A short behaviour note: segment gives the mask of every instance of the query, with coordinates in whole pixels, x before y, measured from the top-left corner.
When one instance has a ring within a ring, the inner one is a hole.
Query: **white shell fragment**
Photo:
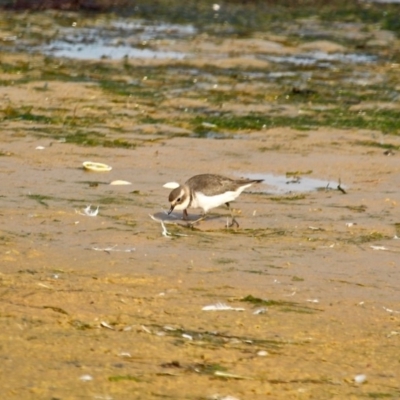
[[[392,310],[394,309],[387,308],[383,306],[383,309],[386,311],[390,313],[400,314],[400,311]]]
[[[118,354],[121,358],[122,357],[130,358],[133,356],[128,352],[122,352]]]
[[[238,379],[250,379],[247,377],[230,373],[218,370],[214,372],[214,375],[227,378]]]
[[[104,321],[103,320],[100,324],[100,326],[111,330],[114,330],[114,326],[113,328],[111,325]]]
[[[108,253],[111,252],[134,252],[136,249],[133,247],[122,249],[116,249],[117,245],[113,245],[115,246],[103,247],[92,247],[92,250],[99,251],[103,251]]]
[[[218,394],[215,394],[209,397],[210,400],[239,400],[238,398],[228,395],[226,396]]]
[[[132,183],[128,181],[120,180],[116,180],[111,182],[110,181],[110,185],[131,185]]]
[[[188,340],[193,340],[193,337],[191,335],[187,334],[182,334],[182,337]]]
[[[360,384],[364,383],[367,379],[367,376],[364,374],[359,374],[354,377],[354,379],[355,383]]]
[[[34,149],[39,150],[43,150],[46,148],[43,146],[38,146]]]
[[[217,128],[217,125],[213,124],[214,123],[202,122],[201,125],[202,127],[207,128]],[[214,5],[213,6],[214,9],[214,6],[217,6],[219,10],[219,5],[216,4]]]
[[[84,214],[88,216],[93,217],[97,216],[99,211],[99,206],[97,206],[97,208],[92,210],[91,208],[91,204],[84,209]]]
[[[93,377],[87,374],[80,376],[79,380],[80,379],[82,381],[92,381],[93,379]]]
[[[261,308],[256,309],[253,313],[255,315],[265,314],[267,312],[267,308],[263,307]]]
[[[169,331],[176,331],[176,328],[173,327],[168,325],[165,325],[163,328],[164,330]]]
[[[174,189],[180,186],[180,184],[176,182],[169,182],[165,184],[164,183],[163,187],[169,189]]]
[[[91,204],[84,209],[83,208],[83,212],[76,210],[75,211],[77,214],[82,215],[88,216],[91,217],[96,217],[98,214],[99,210],[99,206],[96,208],[91,209]]]
[[[346,226],[347,227],[351,227],[357,225],[357,224],[353,222],[349,222],[345,224]]]
[[[124,333],[125,332],[132,331],[133,330],[133,326],[127,326],[123,328]]]
[[[381,251],[389,250],[387,248],[383,246],[379,246],[371,245],[370,248],[374,250],[383,250]]]
[[[261,350],[257,352],[257,356],[264,357],[269,355],[269,354],[268,352],[264,350]]]
[[[233,311],[245,311],[245,309],[244,308],[232,307],[227,305],[223,303],[216,303],[216,304],[205,306],[201,309],[204,311],[224,311],[228,310]]]
[[[141,327],[143,331],[145,331],[147,333],[151,334],[152,333],[151,330],[146,327],[147,326],[142,325]]]
[[[98,172],[107,172],[112,170],[112,167],[106,164],[88,161],[84,161],[83,164],[84,169],[91,171]]]
[[[319,227],[310,226],[308,227],[310,230],[319,231],[323,231],[324,229]]]

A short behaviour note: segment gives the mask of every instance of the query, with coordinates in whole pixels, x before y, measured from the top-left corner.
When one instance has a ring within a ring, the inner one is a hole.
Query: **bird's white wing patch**
[[[165,184],[164,183],[163,187],[169,189],[174,189],[180,186],[180,184],[176,182],[169,182]]]

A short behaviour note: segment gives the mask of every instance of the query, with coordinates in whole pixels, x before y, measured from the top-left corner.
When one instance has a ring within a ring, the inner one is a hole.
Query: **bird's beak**
[[[174,207],[172,204],[171,207],[169,211],[168,210],[168,215],[170,215],[174,209]]]

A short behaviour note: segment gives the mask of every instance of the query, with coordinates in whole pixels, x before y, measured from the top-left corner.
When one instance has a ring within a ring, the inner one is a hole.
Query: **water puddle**
[[[96,43],[91,44],[67,43],[61,40],[53,42],[53,44],[42,49],[43,53],[57,57],[64,57],[84,60],[89,59],[121,59],[125,57],[130,58],[153,59],[184,59],[186,54],[177,52],[134,48],[130,46],[122,45],[114,45],[101,40]]]
[[[169,23],[163,23],[140,20],[117,19],[111,22],[106,21],[102,24],[98,21],[94,26],[81,26],[74,22],[71,26],[59,28],[57,36],[47,43],[40,46],[40,51],[47,55],[79,59],[119,59],[126,58],[153,59],[171,59],[180,60],[186,58],[188,53],[163,49],[162,41],[186,39],[192,37],[198,33],[197,29],[191,24],[182,25]],[[311,66],[325,68],[330,68],[334,63],[355,64],[364,64],[376,61],[376,57],[367,54],[351,53],[329,53],[322,51],[312,51],[294,55],[258,55],[258,58],[280,64],[284,63],[307,67]]]
[[[143,21],[130,21],[118,20],[109,25],[101,27],[82,27],[74,26],[60,29],[58,37],[54,40],[47,44],[43,45],[40,49],[44,54],[59,57],[64,57],[78,59],[121,59],[125,57],[130,58],[153,59],[182,59],[186,57],[186,53],[173,51],[166,51],[157,48],[155,41],[159,39],[177,39],[193,35],[197,32],[192,25],[181,25],[161,23],[156,25]]]
[[[328,68],[332,66],[333,63],[349,63],[360,64],[370,63],[376,61],[376,57],[371,55],[350,53],[328,53],[321,51],[317,51],[313,52],[305,53],[299,55],[277,56],[266,56],[262,57],[269,61],[277,63],[284,63],[293,64],[299,66],[315,66]]]
[[[315,191],[325,189],[337,189],[338,183],[333,181],[329,181],[313,178],[305,177],[298,175],[294,176],[290,176],[267,174],[246,174],[245,177],[252,179],[263,179],[268,188],[265,192],[275,194],[285,194]]]

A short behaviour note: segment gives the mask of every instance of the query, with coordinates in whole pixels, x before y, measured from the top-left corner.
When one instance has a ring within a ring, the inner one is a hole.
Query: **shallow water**
[[[371,55],[363,54],[346,54],[336,53],[330,54],[320,51],[305,53],[294,56],[266,56],[265,58],[269,61],[277,63],[287,63],[296,65],[301,66],[316,66],[320,68],[330,68],[337,63],[362,63],[360,64],[370,63],[376,61],[376,57]]]
[[[253,179],[262,179],[265,181],[262,183],[268,185],[268,189],[264,192],[269,193],[280,194],[301,193],[319,190],[323,189],[327,190],[332,188],[336,189],[338,183],[299,175],[289,176],[279,176],[267,173],[265,174],[243,174],[247,177]]]
[[[64,57],[80,59],[98,59],[107,58],[117,60],[125,58],[132,58],[171,59],[178,60],[186,58],[186,54],[178,51],[168,51],[151,47],[157,47],[157,40],[162,39],[180,39],[193,36],[196,32],[194,27],[190,25],[165,24],[156,24],[146,21],[121,19],[102,26],[86,27],[79,27],[78,25],[68,28],[61,28],[55,38],[39,48],[45,54],[57,57]]]
[[[42,48],[43,53],[49,55],[56,57],[65,57],[75,59],[89,60],[92,59],[104,59],[104,58],[117,60],[125,58],[144,59],[172,59],[176,60],[183,59],[187,56],[183,53],[168,51],[145,49],[136,49],[131,46],[118,44],[119,45],[114,45],[111,43],[96,41],[96,43],[88,44],[83,44],[78,42],[74,44],[68,43],[62,40],[55,41],[47,46]]]

